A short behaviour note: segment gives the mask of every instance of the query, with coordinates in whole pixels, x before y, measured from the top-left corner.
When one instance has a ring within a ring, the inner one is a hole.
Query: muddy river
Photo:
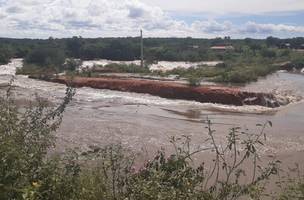
[[[79,88],[73,101],[66,111],[63,122],[57,134],[57,147],[59,151],[72,147],[86,148],[91,145],[101,146],[111,143],[120,143],[126,147],[136,151],[148,151],[170,146],[169,138],[173,136],[179,137],[187,135],[192,137],[192,145],[196,147],[205,145],[204,141],[207,137],[204,120],[211,119],[216,130],[215,137],[221,142],[226,136],[230,127],[239,126],[252,132],[257,131],[256,124],[265,122],[269,120],[273,122],[273,127],[266,130],[268,137],[267,145],[262,151],[271,153],[304,152],[304,101],[300,100],[304,95],[304,75],[278,72],[241,88],[244,90],[270,92],[290,98],[293,102],[287,106],[274,109],[256,106],[230,106],[179,100],[170,100],[149,95],[88,88]],[[19,99],[32,99],[35,93],[57,104],[65,94],[65,86],[63,85],[30,79],[25,76],[16,76],[14,83],[14,95]],[[0,86],[6,85],[15,72],[16,68],[22,66],[22,60],[16,58],[8,65],[0,65]]]

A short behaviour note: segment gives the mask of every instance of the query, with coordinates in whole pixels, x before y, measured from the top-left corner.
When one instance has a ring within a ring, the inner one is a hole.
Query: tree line
[[[85,60],[100,59],[105,59],[122,61],[126,61],[140,59],[140,41],[139,37],[111,38],[97,38],[91,39],[73,36],[75,37],[70,38],[58,39],[50,37],[49,39],[18,39],[0,38],[0,64],[8,63],[9,59],[15,57],[22,58],[26,58],[27,61],[34,62],[41,65],[52,64],[57,64],[63,58],[67,57]],[[274,54],[268,48],[279,48],[286,43],[290,44],[290,48],[302,48],[304,43],[304,37],[286,39],[282,39],[271,37],[264,39],[253,39],[249,38],[243,39],[230,39],[230,37],[209,39],[198,39],[187,37],[189,38],[145,38],[144,43],[145,58],[147,62],[160,61],[197,61],[220,60],[229,59],[232,55],[230,51],[220,52],[211,50],[210,47],[216,45],[233,45],[236,53],[244,52],[247,48],[252,51],[263,51],[263,54],[270,57]],[[53,63],[47,63],[52,61],[49,57],[58,56]],[[44,56],[46,54],[51,56]]]

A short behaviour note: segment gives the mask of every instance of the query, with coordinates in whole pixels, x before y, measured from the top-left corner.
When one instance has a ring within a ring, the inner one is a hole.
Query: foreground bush
[[[304,176],[301,172],[298,164],[296,164],[295,167],[290,169],[290,172],[292,172],[296,174],[296,176],[290,176],[290,174],[288,172],[286,179],[285,177],[281,178],[281,181],[278,181],[277,184],[281,191],[282,191],[278,198],[276,199],[283,200],[300,200],[304,199]]]
[[[17,106],[11,97],[10,88],[9,88],[6,96],[0,98],[0,182],[0,199],[28,199],[27,196],[31,196],[32,193],[41,180],[52,179],[51,174],[57,173],[56,169],[50,165],[51,160],[45,159],[50,148],[54,147],[55,143],[54,131],[58,128],[61,122],[63,112],[66,106],[69,102],[73,93],[72,89],[67,89],[67,95],[64,100],[63,103],[56,108],[48,108],[46,102],[37,98],[37,102],[22,112]]]
[[[211,121],[207,119],[205,123],[209,139],[205,141],[204,148],[193,149],[190,137],[172,138],[170,141],[175,150],[171,155],[167,155],[164,150],[159,151],[152,160],[148,161],[143,165],[134,165],[136,156],[119,145],[111,145],[104,147],[91,147],[87,152],[71,151],[57,155],[48,155],[48,152],[55,146],[55,138],[54,133],[60,125],[63,113],[75,91],[68,87],[66,96],[61,104],[57,107],[53,108],[39,98],[28,109],[19,108],[11,97],[10,87],[5,96],[0,98],[0,199],[16,200],[104,200],[169,200],[173,199],[182,200],[206,200],[250,198],[255,199],[262,199],[266,180],[277,174],[279,167],[279,161],[273,160],[263,166],[260,163],[258,151],[266,138],[264,131],[271,123],[259,125],[261,132],[257,134],[252,134],[237,127],[229,130],[226,143],[219,145],[215,139],[215,130],[213,130]],[[294,195],[300,199],[303,192],[303,178],[298,181],[291,181],[290,185],[282,186],[287,192],[280,196],[281,199],[288,199]],[[193,162],[193,158],[202,152],[208,152],[213,154],[213,159],[201,164]],[[251,171],[246,170],[247,163],[254,167]]]

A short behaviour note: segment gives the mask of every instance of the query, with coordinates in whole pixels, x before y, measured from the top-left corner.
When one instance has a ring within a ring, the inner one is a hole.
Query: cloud
[[[240,30],[240,32],[258,34],[270,34],[279,32],[283,32],[300,33],[304,33],[304,27],[302,26],[294,26],[282,24],[259,24],[251,21],[246,23],[245,28]]]
[[[80,29],[83,28],[98,28],[99,26],[94,24],[91,20],[87,20],[83,19],[85,20],[73,20],[67,21],[66,25],[68,29],[68,27],[70,27],[75,29],[80,28]]]
[[[15,6],[13,6],[6,9],[7,14],[8,13],[12,13],[12,14],[16,13],[20,13],[24,12],[24,9],[20,8],[22,7]]]
[[[129,5],[129,12],[128,16],[131,18],[140,18],[145,16],[143,15],[145,15],[147,11],[142,7],[131,5],[130,7]]]
[[[7,15],[8,14],[0,10],[0,19],[4,19]]]
[[[303,27],[294,25],[276,24],[259,24],[253,21],[243,24],[237,25],[230,21],[220,21],[215,19],[203,20],[196,19],[187,23],[182,19],[177,19],[169,15],[164,9],[141,0],[52,0],[0,0],[0,37],[15,37],[48,38],[49,36],[60,37],[70,37],[74,35],[81,35],[85,37],[134,36],[139,35],[139,29],[144,29],[144,36],[169,37],[185,37],[189,36],[196,37],[211,37],[231,35],[237,37],[242,37],[243,34],[260,35],[283,33],[289,35],[293,33],[303,34]],[[233,2],[237,0],[220,0],[219,1]],[[189,4],[193,4],[196,0],[189,0]],[[195,6],[199,7],[201,1],[197,0],[198,4]],[[175,4],[181,5],[180,1],[175,1]],[[209,2],[212,8],[213,3],[210,0],[205,2]],[[261,0],[253,0],[255,2]],[[297,0],[292,1],[297,2]]]
[[[17,4],[14,0],[9,0],[0,6],[0,15],[9,15],[10,17],[6,19],[0,19],[0,23],[6,27],[0,31],[0,35],[5,35],[7,32],[14,33],[22,31],[32,33],[32,37],[41,37],[41,32],[49,29],[59,37],[66,34],[78,35],[83,34],[88,37],[113,36],[133,35],[138,34],[139,29],[144,28],[154,33],[161,29],[168,30],[171,28],[184,25],[183,23],[169,18],[166,13],[162,11],[159,7],[149,6],[137,0],[117,0],[113,1],[101,0],[47,0],[43,1],[27,0],[19,0]]]
[[[232,27],[232,23],[228,21],[226,21],[222,23],[220,23],[214,20],[210,20],[206,21],[196,21],[191,25],[195,30],[202,31],[206,33],[215,33],[226,32],[230,32]]]
[[[179,1],[173,0],[142,0],[147,4],[160,7],[167,11],[187,12],[208,13],[224,14],[231,13],[249,13],[254,14],[268,12],[285,11],[289,11],[304,10],[304,0],[266,0],[268,1],[262,0],[177,0]]]

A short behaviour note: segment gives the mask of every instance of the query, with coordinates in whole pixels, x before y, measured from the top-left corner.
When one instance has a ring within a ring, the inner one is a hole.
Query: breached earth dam
[[[239,106],[214,103],[202,103],[195,101],[162,98],[152,95],[92,88],[88,87],[77,88],[77,92],[72,102],[65,113],[62,125],[57,133],[57,151],[72,147],[86,148],[92,145],[104,145],[118,142],[127,147],[138,151],[147,150],[155,150],[169,145],[169,138],[173,136],[179,137],[183,135],[190,135],[195,146],[200,146],[207,137],[204,121],[208,118],[212,121],[218,140],[225,139],[229,128],[236,126],[240,126],[253,132],[257,130],[256,124],[272,121],[273,127],[266,130],[268,134],[268,143],[262,151],[275,153],[300,151],[304,151],[304,129],[303,125],[304,113],[304,103],[301,99],[304,95],[304,75],[283,72],[278,72],[238,89],[251,92],[273,93],[277,98],[288,99],[289,105],[273,108],[256,105],[247,105]],[[0,89],[3,93],[13,75],[15,77],[13,84],[13,95],[17,98],[18,102],[22,103],[34,98],[36,94],[55,104],[61,101],[64,96],[66,85],[31,79],[26,76],[19,75],[15,76],[16,68],[22,67],[22,60],[14,59],[10,64],[0,66]]]

